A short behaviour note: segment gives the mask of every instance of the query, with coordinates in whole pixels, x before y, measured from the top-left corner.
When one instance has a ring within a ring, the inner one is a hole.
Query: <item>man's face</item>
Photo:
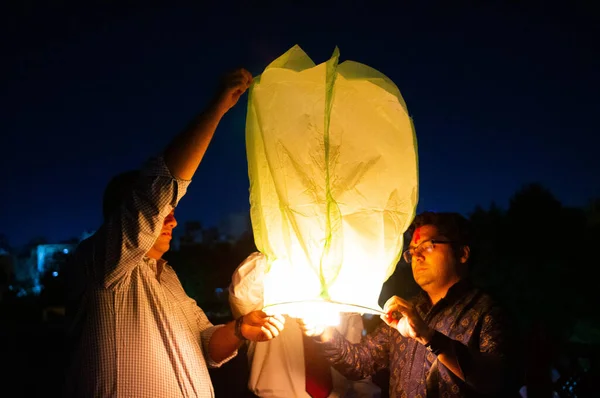
[[[450,244],[444,243],[435,243],[432,249],[428,241],[432,240],[449,241],[443,236],[439,235],[437,227],[430,225],[425,225],[416,229],[410,243],[410,249],[415,249],[412,257],[411,264],[414,278],[418,285],[426,291],[428,286],[433,287],[442,287],[459,281],[459,274],[457,268],[460,262],[466,261],[466,259],[457,260]],[[428,247],[432,250],[423,250],[424,247]]]
[[[161,232],[158,237],[153,246],[148,253],[148,257],[158,259],[168,251],[170,247],[170,242],[172,238],[172,230],[177,226],[177,222],[174,216],[174,209],[165,218]]]

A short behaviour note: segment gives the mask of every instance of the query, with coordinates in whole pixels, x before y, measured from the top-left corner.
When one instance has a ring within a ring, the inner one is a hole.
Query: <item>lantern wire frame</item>
[[[264,307],[262,311],[269,313],[278,313],[292,315],[304,309],[316,310],[320,307],[323,309],[334,310],[337,312],[351,312],[364,314],[365,313],[380,315],[386,315],[384,311],[366,306],[349,303],[345,303],[329,300],[305,300],[301,301],[293,301],[270,304]]]

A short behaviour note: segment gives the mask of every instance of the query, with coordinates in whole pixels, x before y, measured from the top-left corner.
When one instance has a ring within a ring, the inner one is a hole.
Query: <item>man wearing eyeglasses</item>
[[[340,373],[350,379],[363,379],[387,367],[390,372],[390,397],[443,397],[508,396],[507,389],[512,381],[508,376],[510,371],[509,354],[511,347],[508,322],[501,308],[483,291],[472,285],[468,277],[471,250],[469,224],[465,218],[455,213],[436,213],[426,212],[417,216],[409,230],[412,235],[409,247],[403,254],[404,260],[411,265],[414,278],[423,291],[409,301],[395,296],[386,301],[382,323],[358,344],[351,344],[333,329],[321,329],[302,325],[306,334],[312,335],[320,343],[323,353]]]

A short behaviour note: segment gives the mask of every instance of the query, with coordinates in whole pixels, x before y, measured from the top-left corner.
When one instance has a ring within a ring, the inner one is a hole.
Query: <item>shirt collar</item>
[[[457,282],[449,288],[447,294],[439,301],[442,303],[452,304],[457,301],[468,291],[472,288],[472,281],[468,278],[463,278]],[[423,290],[421,290],[418,295],[415,301],[415,305],[420,308],[423,313],[428,313],[432,306],[430,299],[427,293]]]
[[[156,275],[159,263],[162,267],[161,268],[162,271],[160,275],[159,274],[157,279],[160,281],[160,278],[165,269],[167,265],[167,261],[162,258],[158,259],[158,260],[144,256],[144,261],[148,266],[152,272]]]
[[[462,297],[464,293],[471,289],[472,285],[470,279],[465,278],[452,285],[444,298],[447,301],[453,302]]]

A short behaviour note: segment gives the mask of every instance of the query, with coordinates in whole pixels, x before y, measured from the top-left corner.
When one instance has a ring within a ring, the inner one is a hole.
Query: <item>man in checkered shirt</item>
[[[235,104],[251,83],[252,77],[248,71],[241,69],[226,76],[216,96],[204,112],[200,113],[186,129],[169,144],[162,155],[149,161],[141,171],[123,173],[112,180],[105,191],[104,204],[104,223],[94,235],[80,244],[67,271],[70,360],[66,383],[66,396],[89,397],[214,397],[214,392],[207,367],[218,367],[235,356],[243,340],[265,341],[276,337],[283,328],[284,318],[255,311],[225,325],[212,325],[204,313],[185,292],[175,272],[161,257],[169,248],[173,229],[177,224],[173,211],[185,192],[222,117]]]

